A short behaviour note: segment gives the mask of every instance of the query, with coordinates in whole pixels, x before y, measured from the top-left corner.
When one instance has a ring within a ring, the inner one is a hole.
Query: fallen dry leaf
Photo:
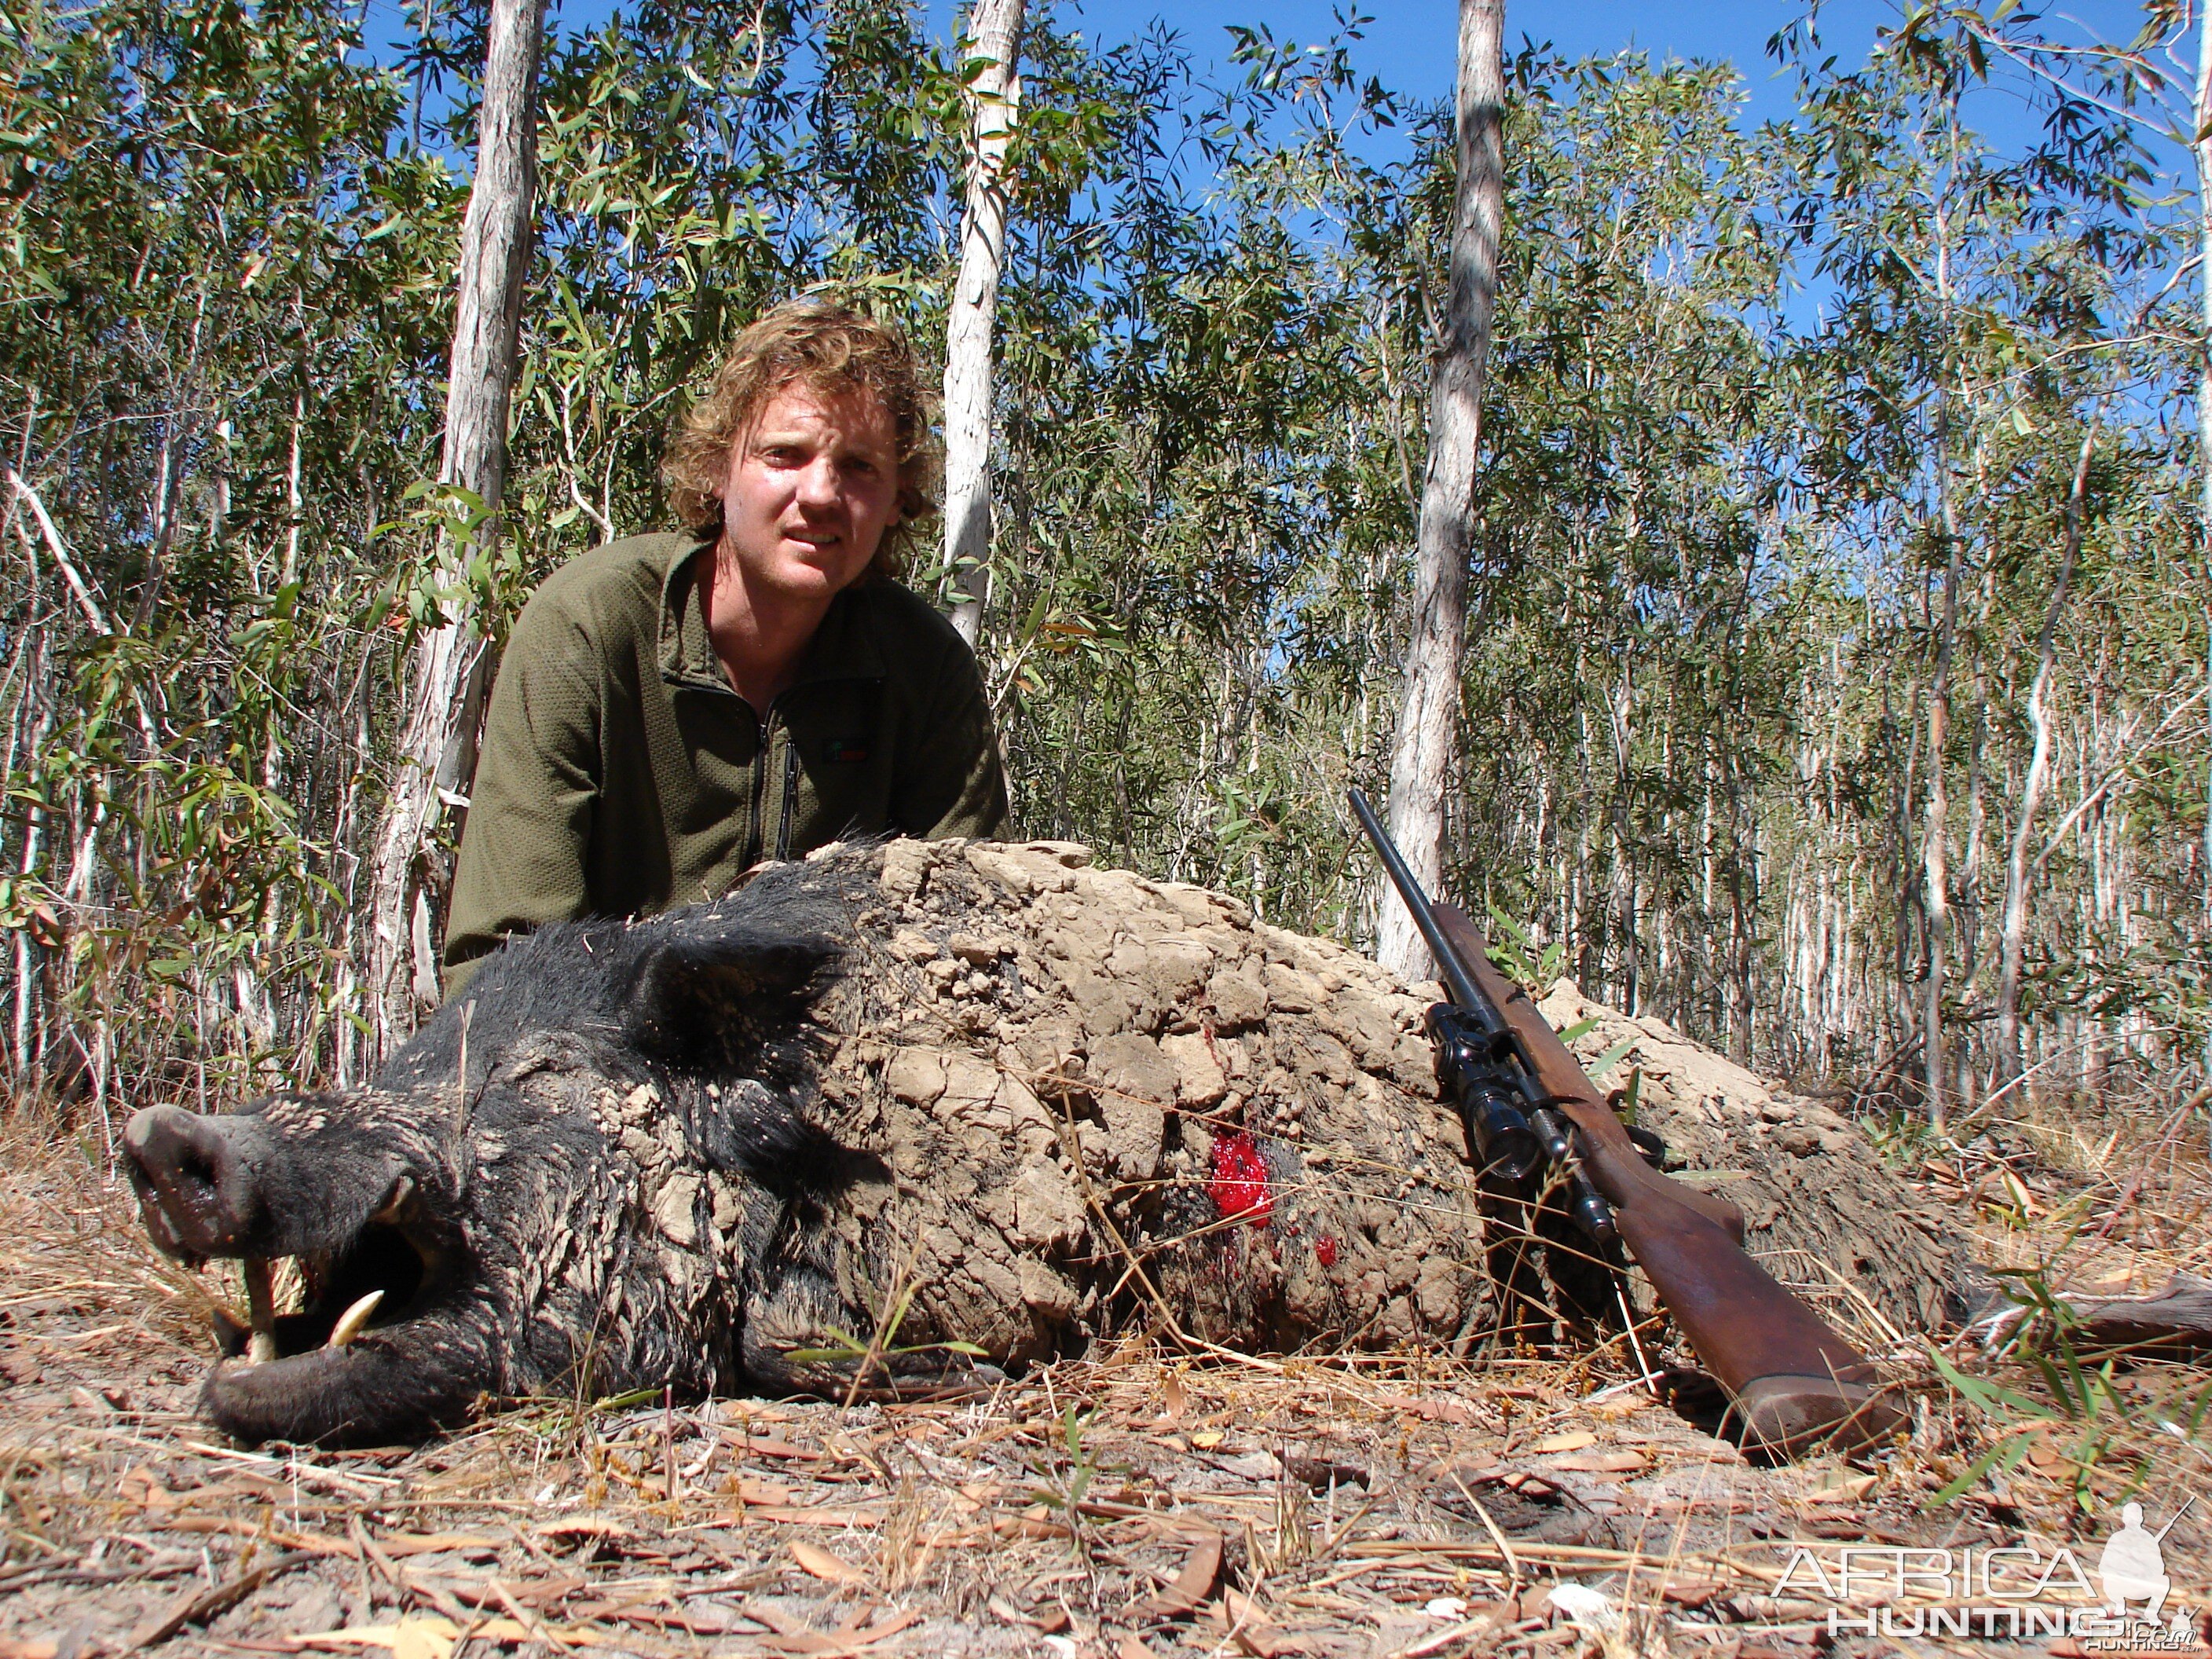
[[[829,1552],[805,1540],[793,1540],[789,1547],[792,1556],[803,1569],[812,1576],[830,1582],[860,1586],[870,1583],[869,1576],[857,1567]]]
[[[797,1618],[757,1601],[748,1607],[746,1616],[769,1626],[775,1634],[763,1639],[760,1644],[768,1650],[824,1659],[862,1651],[911,1625],[917,1615],[910,1611],[893,1614],[865,1629],[860,1626],[866,1610],[857,1611],[834,1632],[817,1632]]]
[[[798,1494],[799,1489],[790,1486],[757,1480],[748,1477],[738,1477],[729,1495],[738,1503],[745,1505],[777,1505],[787,1504]]]
[[[142,1464],[135,1466],[126,1472],[118,1482],[118,1495],[126,1504],[143,1510],[165,1511],[175,1507],[178,1499],[166,1487],[155,1473]]]
[[[1208,1533],[1196,1541],[1176,1581],[1132,1609],[1132,1616],[1140,1618],[1173,1618],[1194,1613],[1209,1595],[1219,1571],[1224,1540],[1218,1533]]]
[[[1641,1453],[1629,1451],[1620,1451],[1560,1457],[1546,1467],[1563,1472],[1591,1473],[1621,1473],[1638,1470],[1644,1466],[1645,1459]]]
[[[1809,1495],[1814,1502],[1833,1503],[1857,1501],[1870,1493],[1878,1483],[1878,1477],[1873,1474],[1860,1474],[1840,1469],[1826,1472],[1816,1481]]]
[[[449,1620],[434,1614],[404,1618],[392,1624],[354,1626],[322,1633],[315,1638],[319,1644],[382,1647],[390,1650],[396,1659],[448,1659],[459,1640],[460,1628]],[[526,1635],[514,1620],[504,1620],[495,1622],[513,1626],[517,1640]],[[481,1627],[476,1633],[492,1638],[493,1632],[487,1627]]]
[[[458,1628],[444,1619],[414,1618],[399,1620],[394,1627],[391,1648],[393,1659],[450,1659],[459,1639]]]
[[[1587,1431],[1571,1431],[1547,1436],[1537,1441],[1532,1449],[1540,1454],[1559,1453],[1577,1450],[1596,1443],[1596,1435]]]
[[[398,1557],[418,1553],[478,1550],[497,1551],[501,1547],[499,1540],[478,1534],[392,1534],[377,1539],[378,1547],[387,1554]],[[607,1523],[594,1523],[593,1531],[606,1531]],[[550,1535],[552,1528],[538,1528],[539,1535]]]
[[[1280,1655],[1303,1650],[1304,1643],[1285,1636],[1254,1600],[1232,1588],[1224,1588],[1222,1599],[1207,1610],[1211,1620],[1227,1632],[1237,1644],[1255,1659],[1278,1659]]]
[[[1477,1413],[1463,1401],[1452,1398],[1419,1397],[1383,1391],[1374,1396],[1374,1404],[1388,1411],[1409,1413],[1425,1419],[1471,1426],[1480,1421]]]

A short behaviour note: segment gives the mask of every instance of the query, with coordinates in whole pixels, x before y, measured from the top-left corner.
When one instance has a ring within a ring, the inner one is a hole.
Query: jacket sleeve
[[[495,684],[460,853],[442,960],[445,995],[450,1000],[473,974],[477,962],[512,934],[586,914],[588,905],[585,855],[599,789],[601,692],[599,656],[582,623],[543,593],[526,605],[514,629]]]
[[[918,740],[902,769],[892,814],[895,829],[926,839],[1004,839],[1011,830],[1008,797],[994,725],[978,664],[965,643],[954,635],[940,663],[929,705],[919,726]]]

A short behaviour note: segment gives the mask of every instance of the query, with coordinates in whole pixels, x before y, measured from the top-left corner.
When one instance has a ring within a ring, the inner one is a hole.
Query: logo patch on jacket
[[[870,753],[870,747],[865,741],[859,739],[832,739],[826,747],[826,759],[832,763],[855,763],[866,761]]]

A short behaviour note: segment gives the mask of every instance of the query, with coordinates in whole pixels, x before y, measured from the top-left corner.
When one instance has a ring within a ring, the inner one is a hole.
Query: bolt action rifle
[[[1677,1182],[1658,1170],[1533,1002],[1491,963],[1485,939],[1463,911],[1448,903],[1431,903],[1361,792],[1352,790],[1350,803],[1437,961],[1449,1000],[1431,1007],[1425,1024],[1438,1052],[1440,1077],[1463,1117],[1485,1168],[1528,1190],[1548,1175],[1560,1180],[1570,1219],[1603,1251],[1623,1245],[1729,1399],[1729,1415],[1747,1443],[1782,1456],[1824,1444],[1863,1444],[1894,1432],[1905,1414],[1866,1358],[1764,1270],[1742,1249],[1743,1218],[1735,1206]]]

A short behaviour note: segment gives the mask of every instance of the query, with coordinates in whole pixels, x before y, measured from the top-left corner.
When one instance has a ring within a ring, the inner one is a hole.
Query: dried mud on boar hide
[[[1500,1206],[1478,1190],[1456,1115],[1438,1100],[1422,994],[1345,948],[1260,924],[1233,898],[1095,867],[1079,846],[900,842],[836,848],[761,872],[730,897],[642,922],[553,926],[500,952],[368,1090],[268,1098],[223,1119],[152,1108],[126,1134],[155,1237],[179,1255],[300,1256],[307,1305],[274,1326],[275,1363],[219,1365],[203,1402],[217,1424],[245,1437],[378,1441],[456,1418],[475,1397],[570,1389],[843,1389],[866,1345],[869,1382],[964,1369],[963,1344],[1006,1365],[1076,1352],[1109,1328],[1140,1327],[1244,1352],[1373,1346],[1467,1352],[1529,1334],[1525,1310],[1502,1324],[1495,1285]],[[1644,1115],[1752,1214],[1752,1249],[1826,1263],[1811,1278],[1911,1326],[1933,1318],[1955,1249],[1852,1129],[1818,1107],[1788,1102],[1648,1022]],[[323,1347],[342,1310],[373,1287],[388,1292],[347,1347]]]

